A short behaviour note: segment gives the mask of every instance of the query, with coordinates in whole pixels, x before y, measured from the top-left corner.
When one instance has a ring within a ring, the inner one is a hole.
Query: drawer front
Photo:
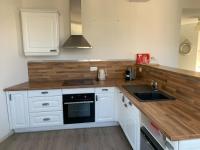
[[[33,91],[28,91],[28,97],[38,97],[53,96],[61,96],[62,95],[62,91],[60,90],[35,90]]]
[[[29,98],[29,112],[42,112],[53,111],[57,111],[62,110],[62,96],[53,96],[51,97],[35,97]]]
[[[95,93],[114,93],[115,89],[114,87],[103,87],[101,88],[97,88],[95,89]]]
[[[31,113],[30,116],[30,127],[37,127],[48,126],[59,125],[63,125],[63,115],[62,111],[57,111],[53,112],[49,112],[35,113]]]

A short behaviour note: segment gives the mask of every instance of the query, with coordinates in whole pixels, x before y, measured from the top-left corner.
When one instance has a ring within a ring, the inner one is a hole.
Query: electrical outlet
[[[97,71],[98,69],[98,67],[94,66],[92,67],[90,67],[90,71]]]
[[[142,72],[142,67],[139,67],[139,72]]]

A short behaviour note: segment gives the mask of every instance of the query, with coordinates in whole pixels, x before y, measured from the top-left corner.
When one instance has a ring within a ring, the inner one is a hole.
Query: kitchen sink
[[[158,101],[166,100],[175,99],[173,97],[166,94],[160,91],[151,91],[153,92],[138,93],[134,93],[135,96],[144,101],[145,101],[160,100]]]
[[[156,101],[160,101],[175,100],[175,98],[174,97],[169,95],[162,91],[158,90],[153,90],[151,86],[147,85],[125,85],[127,86],[123,86],[129,93],[135,97],[140,101],[145,102]]]

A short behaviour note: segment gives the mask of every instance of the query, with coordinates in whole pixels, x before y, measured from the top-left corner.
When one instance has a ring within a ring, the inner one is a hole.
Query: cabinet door
[[[136,120],[135,111],[132,106],[129,106],[128,111],[129,115],[128,117],[127,128],[128,138],[130,143],[134,150],[135,148],[136,150],[136,135],[137,137],[136,132],[137,127]]]
[[[95,110],[96,114],[95,112],[95,118],[96,122],[101,122],[114,121],[114,94],[97,94],[96,97]]]
[[[124,117],[123,111],[124,101],[124,97],[122,93],[120,94],[118,94],[118,110],[117,108],[118,116],[118,121],[121,127],[122,127],[123,121],[123,115]]]
[[[58,13],[54,12],[36,11],[23,11],[21,12],[22,20],[23,42],[25,55],[54,55],[58,54],[59,41],[58,26]]]
[[[139,111],[128,99],[128,107],[127,111],[128,115],[127,119],[126,126],[127,137],[131,145],[134,150],[139,150],[139,147],[138,147],[140,143],[140,130],[139,115],[140,117],[139,112]]]
[[[24,128],[29,127],[29,116],[28,107],[27,92],[14,92],[10,93],[11,96],[9,102],[10,106],[9,104],[10,110],[9,108],[10,112],[10,116],[11,118],[10,120],[12,124],[12,128],[15,129],[20,128]]]

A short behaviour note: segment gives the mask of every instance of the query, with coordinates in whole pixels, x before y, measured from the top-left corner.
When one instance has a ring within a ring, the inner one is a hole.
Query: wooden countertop
[[[97,82],[97,81],[92,85],[67,86],[63,86],[63,82],[38,82],[30,83],[28,82],[21,84],[8,88],[5,89],[5,91],[15,91],[32,90],[55,89],[78,88],[101,87],[117,86],[123,93],[126,96],[132,101],[135,106],[143,112],[149,119],[153,121],[155,125],[157,125],[160,129],[170,140],[175,141],[190,139],[200,138],[200,108],[196,105],[189,104],[185,102],[182,100],[178,99],[174,101],[151,102],[140,102],[126,91],[122,86],[122,85],[127,84],[139,84],[143,83],[143,82],[139,80],[131,82],[126,82],[122,80],[114,80],[110,81],[103,81]]]

